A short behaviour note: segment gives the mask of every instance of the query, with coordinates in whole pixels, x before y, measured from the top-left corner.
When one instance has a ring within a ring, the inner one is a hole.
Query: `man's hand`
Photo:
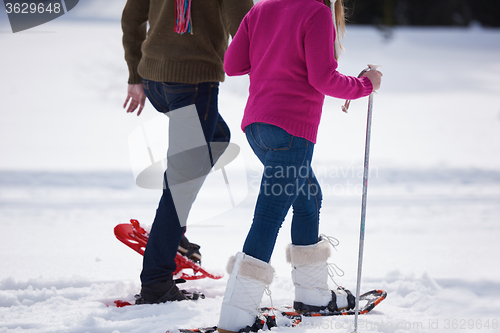
[[[143,89],[143,84],[128,84],[128,94],[125,102],[123,106],[124,109],[127,108],[127,104],[130,102],[129,107],[128,105],[127,113],[132,113],[139,107],[137,112],[137,116],[139,116],[144,108],[146,96]]]

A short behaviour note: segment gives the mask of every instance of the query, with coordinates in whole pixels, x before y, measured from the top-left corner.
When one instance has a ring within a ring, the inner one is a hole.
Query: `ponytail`
[[[335,43],[335,58],[337,61],[340,54],[343,49],[341,45],[340,41],[345,34],[345,17],[343,0],[334,0],[332,5],[332,0],[323,0],[325,5],[332,9],[333,18],[334,26],[336,34]]]

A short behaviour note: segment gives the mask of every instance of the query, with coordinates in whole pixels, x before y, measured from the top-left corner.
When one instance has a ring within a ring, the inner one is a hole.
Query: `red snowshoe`
[[[222,278],[222,275],[215,275],[208,272],[202,268],[199,264],[201,257],[198,250],[200,246],[190,243],[191,246],[183,244],[180,247],[175,259],[177,267],[176,271],[172,274],[178,279],[191,280],[203,279],[204,278],[218,279]],[[115,227],[114,231],[116,238],[143,256],[149,235],[145,229],[141,227],[138,221],[134,219],[130,219],[130,224],[120,224]],[[192,270],[187,272],[183,270]]]

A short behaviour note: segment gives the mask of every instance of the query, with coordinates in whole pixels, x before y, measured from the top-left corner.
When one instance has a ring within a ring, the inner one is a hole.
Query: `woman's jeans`
[[[254,214],[254,219],[243,248],[244,253],[268,263],[273,251],[279,230],[290,207],[293,207],[293,215],[291,229],[292,245],[309,245],[318,243],[319,223],[319,214],[322,198],[321,189],[311,167],[314,144],[306,139],[290,135],[285,130],[273,125],[262,123],[253,123],[245,128],[247,139],[254,152],[264,166],[264,170]]]
[[[167,169],[165,173],[163,193],[158,206],[144,255],[141,281],[143,286],[171,279],[173,273],[176,269],[175,259],[180,241],[185,231],[186,220],[191,206],[206,176],[217,159],[221,155],[230,139],[230,130],[218,112],[218,96],[219,82],[211,82],[196,84],[188,84],[150,81],[143,79],[145,93],[151,103],[158,111],[166,114],[169,118],[169,146],[167,154]],[[192,147],[194,143],[202,141],[200,147]],[[197,125],[198,130],[190,126],[190,121]],[[218,146],[217,152],[210,148]],[[215,146],[214,142],[220,143]]]

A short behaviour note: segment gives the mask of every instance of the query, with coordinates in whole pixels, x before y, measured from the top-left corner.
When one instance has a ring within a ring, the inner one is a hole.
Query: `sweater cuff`
[[[364,87],[363,96],[367,96],[371,94],[373,91],[373,85],[368,77],[362,75],[360,79]]]
[[[142,79],[142,77],[138,74],[137,67],[138,66],[134,66],[128,65],[129,71],[129,75],[128,84],[139,84],[143,82]]]

